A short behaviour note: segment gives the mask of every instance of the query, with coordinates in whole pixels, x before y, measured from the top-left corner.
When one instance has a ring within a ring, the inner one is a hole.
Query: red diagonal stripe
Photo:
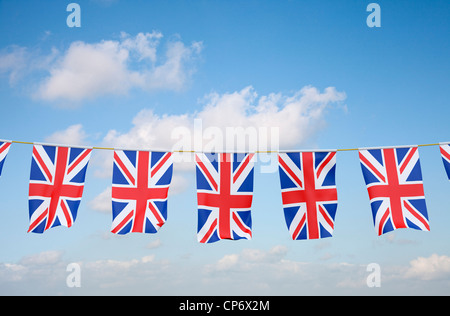
[[[213,177],[208,170],[201,159],[197,156],[196,157],[196,161],[198,166],[199,166],[203,173],[208,179],[211,184],[214,188],[215,191],[218,191],[218,186],[216,182]]]
[[[0,147],[0,154],[4,152],[6,149],[10,147],[11,143],[7,142],[6,142],[1,146]]]
[[[295,240],[303,227],[306,220],[306,213],[304,213],[300,221],[292,235],[293,240]]]
[[[239,219],[235,212],[234,211],[232,217],[234,221],[243,232],[249,234],[251,237],[252,233],[251,230],[245,227],[241,221],[240,217]]]
[[[326,159],[322,163],[317,171],[317,178],[319,178],[322,171],[327,164],[333,159],[336,154],[336,152],[330,152],[330,153]]]
[[[428,222],[424,219],[422,215],[417,212],[405,201],[404,200],[404,205],[408,211],[422,223],[427,229],[429,232],[430,228]]]
[[[167,161],[171,156],[171,153],[166,153],[163,157],[158,163],[156,167],[154,167],[151,173],[152,178],[159,170]]]
[[[390,213],[390,208],[387,208],[386,212],[385,212],[380,220],[378,230],[378,234],[379,236],[382,235],[383,228],[388,217]]]
[[[41,223],[43,219],[47,217],[48,212],[48,208],[41,213],[41,215],[32,223],[31,223],[27,232],[29,232],[33,230]]]
[[[91,151],[90,149],[86,149],[83,153],[84,154],[80,155],[76,161],[72,163],[72,164],[69,168],[67,172],[68,174],[82,161],[89,155]]]
[[[33,155],[37,161],[39,165],[41,170],[43,170],[46,175],[48,180],[51,182],[52,182],[52,175],[50,171],[47,167],[39,153],[36,148],[35,146],[33,149]]]
[[[116,233],[122,229],[129,220],[133,217],[134,211],[131,211],[118,225],[117,224],[111,232],[114,233]]]
[[[149,208],[152,213],[155,217],[158,222],[157,226],[162,227],[164,223],[164,220],[160,215],[158,211],[155,207],[152,202],[149,202]]]
[[[61,198],[61,204],[60,202],[61,208],[62,210],[67,222],[68,226],[69,227],[73,226],[72,225],[71,215],[64,201]]]
[[[374,167],[364,155],[361,152],[359,153],[360,159],[371,171],[372,172],[376,174],[381,180],[381,181],[385,182],[386,181],[384,176],[379,172],[377,168]]]
[[[450,161],[450,156],[449,152],[447,152],[441,145],[440,150],[440,151],[443,157],[444,157],[448,160]]]
[[[217,225],[217,218],[216,218],[211,225],[209,229],[204,236],[200,241],[200,243],[206,243],[207,241],[210,237],[214,231]]]
[[[404,160],[400,168],[400,173],[403,173],[408,164],[411,160],[413,156],[417,150],[417,148],[416,147],[412,147],[408,155]]]
[[[118,152],[114,152],[114,161],[118,164],[122,171],[127,177],[131,182],[133,186],[134,184],[135,186],[135,179],[131,174],[127,167],[124,164],[117,153]]]
[[[291,177],[296,182],[299,187],[303,187],[303,186],[302,182],[283,160],[279,154],[279,162],[280,164],[283,168]]]
[[[238,170],[235,174],[233,178],[233,183],[235,183],[240,176],[243,171],[246,168],[253,156],[253,154],[248,154],[245,160],[244,161],[240,166]]]
[[[334,224],[330,217],[329,218],[329,214],[327,213],[322,205],[318,205],[319,210],[321,214],[325,220],[331,228],[334,228]]]

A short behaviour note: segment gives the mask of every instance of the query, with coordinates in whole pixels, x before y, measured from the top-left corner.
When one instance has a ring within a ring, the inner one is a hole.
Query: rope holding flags
[[[438,145],[447,176],[450,181],[450,142],[404,146],[305,151],[300,150],[245,153],[207,153],[195,151],[179,151],[121,150],[112,148],[60,145],[0,140],[0,175],[10,148],[13,143],[33,145],[29,187],[29,232],[42,233],[53,227],[62,226],[70,227],[74,224],[83,193],[87,167],[93,150],[114,150],[112,181],[112,221],[111,232],[116,234],[139,233],[157,233],[167,220],[169,187],[172,179],[174,152],[194,152],[196,171],[198,216],[197,238],[199,243],[210,243],[225,239],[252,239],[252,224],[251,213],[253,194],[254,169],[255,153],[277,153],[282,206],[288,231],[293,240],[326,238],[333,236],[334,224],[338,203],[335,177],[337,151],[358,151],[361,169],[368,192],[375,230],[378,236],[400,228],[411,228],[429,232],[430,227],[425,199],[419,155],[419,147]]]

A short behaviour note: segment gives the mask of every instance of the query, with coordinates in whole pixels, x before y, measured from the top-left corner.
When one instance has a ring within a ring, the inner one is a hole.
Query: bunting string
[[[157,233],[167,220],[168,198],[173,172],[173,153],[191,153],[195,154],[198,216],[197,240],[201,243],[212,243],[224,239],[252,239],[252,221],[251,217],[255,158],[256,154],[277,154],[277,168],[279,176],[283,212],[288,230],[293,240],[333,237],[335,218],[338,206],[338,196],[335,177],[337,152],[358,151],[361,169],[369,197],[375,231],[379,236],[399,228],[409,228],[426,231],[430,229],[419,157],[419,147],[438,146],[447,176],[450,181],[450,142],[431,143],[412,145],[354,148],[299,150],[274,150],[247,152],[225,152],[215,153],[193,150],[155,150],[121,149],[110,147],[64,145],[32,142],[0,140],[0,175],[11,144],[28,144],[33,146],[29,186],[29,232],[40,233],[57,226],[71,227],[75,221],[83,193],[86,171],[93,150],[114,150],[111,193],[112,217],[111,232],[115,234],[142,233]]]
[[[293,152],[306,151],[299,149],[292,150],[282,150],[260,151],[254,151],[254,153],[276,153],[289,152]],[[167,150],[175,153],[201,153],[205,151],[185,150]],[[442,142],[440,143],[435,143],[419,144],[414,146],[420,147],[437,146],[448,142]],[[339,148],[334,150],[339,152],[352,151],[357,151],[362,148]],[[93,146],[92,149],[97,150],[114,150],[117,148],[111,147],[107,147]],[[12,143],[23,144],[34,145],[36,142],[20,141],[14,141],[8,141]],[[56,146],[75,147],[79,147],[72,145],[65,145],[49,144],[48,145]],[[390,148],[397,147],[403,147],[401,146],[385,146]],[[369,147],[372,148],[383,148],[381,147]],[[130,150],[136,150],[135,148]],[[313,151],[318,151],[316,150],[310,150]]]

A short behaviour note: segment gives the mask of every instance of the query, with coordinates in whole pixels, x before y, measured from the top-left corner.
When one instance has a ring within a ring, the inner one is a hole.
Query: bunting
[[[440,143],[440,151],[444,166],[448,178],[450,181],[450,143]]]
[[[336,157],[338,151],[358,151],[360,164],[369,197],[374,226],[378,236],[403,227],[426,231],[430,229],[419,155],[419,146],[438,146],[447,176],[450,181],[450,142],[442,143],[405,146],[307,151],[278,152],[278,168],[280,183],[282,207],[287,228],[293,240],[333,237],[338,201],[336,182]],[[140,233],[156,233],[166,223],[168,216],[168,194],[173,172],[173,152],[168,151],[122,150],[112,148],[57,145],[0,140],[0,174],[12,143],[33,144],[29,186],[29,223],[28,232],[41,233],[55,226],[71,227],[75,222],[83,194],[86,172],[93,149],[114,150],[111,197],[112,211],[111,232],[115,234]],[[195,157],[198,213],[197,238],[199,243],[212,243],[224,239],[235,240],[252,238],[252,218],[251,213],[253,197],[254,165],[257,153],[215,153],[193,152]]]
[[[405,147],[378,149],[363,149],[359,151],[360,160],[362,171],[370,199],[374,224],[379,236],[390,231],[401,228],[412,228],[426,231],[430,231],[424,193],[418,150],[417,146]]]
[[[318,239],[332,236],[334,228],[334,223],[337,207],[337,193],[335,180],[336,158],[336,151],[330,152],[309,152],[283,153],[279,154],[279,171],[284,212],[286,222],[289,231],[293,240],[300,239]]]
[[[90,148],[80,148],[58,147],[49,145],[35,144],[33,150],[29,188],[29,215],[30,223],[28,232],[41,233],[50,228],[62,225],[62,226],[71,227],[76,219],[78,208],[82,197],[86,172],[92,149]]]
[[[172,154],[169,152],[157,152],[116,150],[114,153],[114,159],[112,183],[112,204],[113,220],[111,232],[117,234],[126,234],[130,232],[139,233],[155,233],[163,226],[167,219],[167,202],[169,187],[172,177]]]
[[[252,223],[251,216],[251,209],[253,194],[253,175],[254,163],[253,158],[254,154],[232,154],[228,153],[214,154],[206,154],[202,153],[196,155],[197,192],[198,208],[198,230],[197,235],[199,243],[211,243],[223,239],[230,239],[234,240],[243,239],[251,239],[252,235],[251,227]]]
[[[5,161],[11,145],[11,141],[8,141],[0,140],[0,175],[1,175],[3,167]]]

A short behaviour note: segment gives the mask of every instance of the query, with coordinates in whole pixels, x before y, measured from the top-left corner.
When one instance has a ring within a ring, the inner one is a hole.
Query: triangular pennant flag
[[[11,145],[11,141],[8,141],[0,140],[0,175],[1,175],[3,167],[5,161]]]
[[[29,213],[30,223],[28,232],[41,233],[50,228],[62,225],[62,226],[71,227],[76,219],[78,209],[83,193],[86,172],[92,150],[91,148],[65,147],[59,147],[51,145],[34,144],[30,176],[29,193]]]
[[[196,157],[197,191],[198,211],[198,225],[197,238],[200,243],[211,243],[223,239],[228,239],[235,240],[252,238],[252,230],[251,210],[253,194],[253,188],[254,154],[233,154],[229,153],[211,154],[198,153]]]
[[[279,153],[279,171],[284,213],[287,226],[293,240],[308,239],[318,239],[332,236],[334,229],[334,223],[337,207],[337,193],[335,180],[336,158],[336,151],[324,152],[301,152]]]
[[[424,193],[418,148],[416,145],[411,147],[404,147],[377,149],[360,149],[359,154],[362,171],[370,199],[374,224],[378,235],[381,235],[390,231],[401,228],[412,228],[420,230],[429,231],[430,229]]]
[[[114,155],[114,159],[112,183],[112,204],[113,218],[111,232],[117,234],[126,234],[131,232],[140,233],[155,233],[163,226],[167,219],[167,203],[169,187],[172,179],[173,164],[171,152],[156,152],[121,150],[115,150]]]
[[[449,180],[450,180],[450,143],[440,143],[440,151],[446,173]]]

